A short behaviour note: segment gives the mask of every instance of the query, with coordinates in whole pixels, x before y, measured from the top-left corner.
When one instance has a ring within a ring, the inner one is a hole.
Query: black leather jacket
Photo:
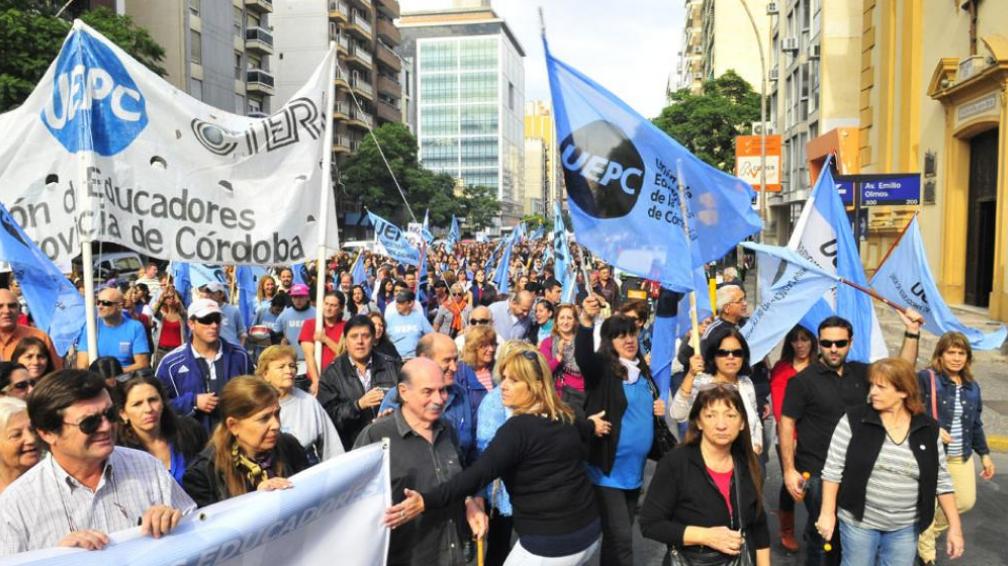
[[[360,431],[377,417],[378,407],[363,409],[358,408],[357,402],[366,392],[362,383],[346,352],[333,361],[323,372],[320,379],[317,399],[334,423],[346,451],[351,450]],[[388,390],[397,386],[399,379],[400,364],[395,360],[383,354],[373,351],[371,359],[371,388],[378,387]]]

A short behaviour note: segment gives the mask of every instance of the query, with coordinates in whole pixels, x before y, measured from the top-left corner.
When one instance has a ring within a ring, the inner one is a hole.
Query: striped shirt
[[[948,446],[947,456],[961,457],[963,454],[963,434],[962,425],[963,407],[961,401],[961,396],[962,384],[955,384],[955,391],[953,418],[949,432],[952,440]]]
[[[920,474],[916,459],[910,447],[909,436],[897,445],[887,434],[867,482],[864,514],[861,522],[856,521],[853,514],[843,509],[838,509],[838,517],[860,528],[884,531],[893,531],[915,524],[917,517],[917,500]],[[842,482],[847,450],[852,434],[849,420],[846,414],[839,422],[833,434],[825,466],[822,472],[822,479],[836,483]],[[953,488],[940,438],[937,442],[939,465],[936,494],[952,493]]]
[[[0,556],[56,546],[68,533],[83,530],[94,530],[109,533],[138,526],[143,513],[153,505],[166,505],[188,513],[196,508],[195,504],[176,482],[162,463],[147,452],[116,446],[107,460],[101,479],[93,492],[68,474],[49,454],[38,464],[26,472],[0,494]]]

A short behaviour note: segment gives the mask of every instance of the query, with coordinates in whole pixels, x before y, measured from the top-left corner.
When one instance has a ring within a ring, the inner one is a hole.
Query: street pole
[[[751,24],[757,41],[761,70],[761,89],[760,118],[761,130],[760,135],[761,157],[759,202],[760,216],[764,228],[760,232],[760,243],[765,243],[764,232],[768,226],[767,209],[766,164],[767,94],[767,78],[766,65],[762,39],[751,11],[746,0],[740,0]]]

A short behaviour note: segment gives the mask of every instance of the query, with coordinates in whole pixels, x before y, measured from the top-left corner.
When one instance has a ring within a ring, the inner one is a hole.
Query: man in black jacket
[[[378,416],[378,409],[387,390],[395,387],[399,380],[400,366],[396,360],[373,350],[374,325],[368,316],[359,315],[350,319],[344,327],[344,340],[347,351],[326,368],[321,377],[317,399],[332,420],[347,451],[351,449],[358,434]]]

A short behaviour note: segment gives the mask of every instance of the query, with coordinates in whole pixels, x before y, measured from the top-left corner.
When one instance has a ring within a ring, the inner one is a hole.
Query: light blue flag
[[[447,249],[451,254],[454,250],[454,245],[460,241],[461,231],[456,216],[453,214],[449,231],[447,241]]]
[[[385,255],[404,265],[420,266],[420,251],[410,244],[402,230],[398,227],[372,212],[368,211],[370,221],[374,227],[376,237],[384,249]]]
[[[868,285],[850,223],[834,182],[828,159],[797,223],[787,247],[831,274],[863,286]],[[814,304],[801,321],[802,325],[815,333],[820,322],[829,316],[836,314],[848,320],[853,328],[854,338],[847,360],[868,362],[887,356],[888,352],[871,299],[868,295],[848,285],[842,284],[826,292],[823,300]]]
[[[499,293],[503,295],[510,292],[509,271],[509,266],[511,257],[512,249],[517,239],[517,231],[512,232],[496,270],[493,278],[493,282]]]
[[[555,277],[563,277],[562,281],[561,302],[565,304],[574,304],[577,294],[577,289],[576,274],[573,270],[569,270],[564,274],[560,274],[559,272],[555,272]]]
[[[433,233],[429,230],[429,209],[425,210],[425,214],[422,226],[421,233],[422,237],[428,245],[432,243],[434,239]]]
[[[740,241],[760,230],[761,223],[751,204],[755,194],[747,183],[707,165],[594,81],[551,56],[544,38],[547,66],[570,213],[578,242],[598,257],[620,269],[659,282],[667,289],[682,291],[692,287],[692,268],[723,257]],[[682,184],[689,212],[690,242],[683,231],[678,185]]]
[[[305,277],[305,268],[304,263],[296,263],[291,265],[291,269],[293,273],[293,284],[307,284]]]
[[[942,298],[928,264],[916,215],[897,245],[872,277],[871,285],[880,295],[899,305],[912,308],[920,313],[925,319],[924,329],[939,336],[946,332],[955,331],[963,333],[975,350],[991,350],[999,348],[1004,342],[1008,333],[1004,325],[993,331],[985,333],[961,323]]]
[[[571,264],[571,256],[568,243],[564,221],[559,203],[554,203],[553,243],[554,269],[555,276],[559,279],[564,275]]]
[[[265,272],[264,268],[241,265],[236,268],[235,276],[239,295],[239,301],[238,305],[241,316],[246,325],[251,324],[255,317],[257,304],[257,281]]]
[[[698,323],[714,313],[711,303],[708,281],[703,267],[694,268],[692,289],[696,292],[696,299]],[[683,296],[678,303],[673,338],[684,336],[691,328],[691,324],[689,293],[683,293]]]
[[[667,401],[671,380],[671,367],[676,355],[676,339],[684,336],[691,328],[689,292],[683,293],[677,304],[676,316],[656,316],[652,329],[651,370],[662,399]],[[696,293],[696,298],[698,322],[712,315],[714,311],[711,307],[707,280],[704,268],[694,268],[693,287]]]
[[[544,235],[545,227],[541,225],[534,230],[529,236],[529,240],[537,240],[541,239]]]
[[[169,266],[168,270],[171,274],[173,283],[178,294],[182,302],[187,308],[191,302],[192,298],[192,286],[190,264],[185,262],[178,262],[172,261]]]
[[[360,251],[351,269],[351,274],[353,285],[364,285],[367,281],[367,275],[364,267],[363,252]]]
[[[0,205],[0,260],[7,262],[14,276],[18,280],[36,326],[49,334],[58,355],[63,356],[82,334],[86,321],[84,300],[76,288],[58,268],[25,233],[13,218],[4,205]]]
[[[208,283],[213,282],[222,283],[227,287],[228,282],[227,277],[222,267],[197,263],[188,263],[188,267],[190,284],[192,289],[198,289]]]
[[[743,242],[741,246],[756,251],[762,298],[741,330],[749,346],[751,360],[762,360],[824,295],[830,289],[837,283],[837,278],[826,270],[800,256],[797,252],[788,248]]]

